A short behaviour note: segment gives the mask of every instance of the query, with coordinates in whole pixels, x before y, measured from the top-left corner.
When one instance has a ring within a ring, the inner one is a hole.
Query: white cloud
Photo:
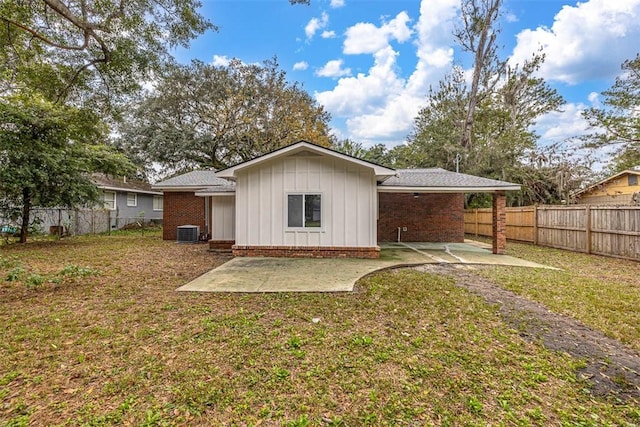
[[[556,15],[552,26],[524,30],[517,35],[517,44],[510,59],[511,63],[521,63],[542,46],[546,55],[546,60],[540,71],[541,76],[549,80],[554,80],[570,84],[576,84],[582,81],[592,79],[610,78],[619,73],[621,63],[626,59],[634,57],[638,50],[638,40],[640,36],[640,0],[590,0],[573,6],[565,5]]]
[[[336,35],[335,31],[326,31],[325,29],[321,35],[321,37],[326,39],[329,38],[335,38],[336,36]]]
[[[406,41],[412,36],[412,31],[407,25],[411,21],[407,13],[403,11],[398,14],[394,19],[378,27],[370,23],[359,23],[347,29],[346,34],[346,38],[344,42],[343,53],[348,54],[372,54],[384,48],[389,44],[390,40],[396,40],[401,43]]]
[[[355,76],[341,78],[332,90],[316,93],[316,99],[337,119],[346,119],[347,131],[345,136],[366,144],[383,142],[389,145],[395,145],[402,142],[410,132],[416,115],[425,102],[429,86],[434,85],[451,68],[453,61],[453,39],[451,34],[453,27],[459,0],[422,0],[420,18],[413,28],[408,27],[409,17],[404,11],[392,21],[379,27],[366,23],[357,24],[348,36],[349,43],[345,42],[345,52],[373,53],[374,65],[365,73],[360,73]],[[397,66],[397,53],[389,44],[391,40],[406,41],[413,35],[416,48],[416,66],[408,79],[401,78]],[[374,43],[368,43],[360,38],[372,37]]]
[[[345,5],[345,1],[343,0],[331,0],[330,5],[331,8],[340,8],[344,6]]]
[[[231,60],[231,59],[226,56],[214,55],[211,64],[215,66],[219,66],[224,67],[228,66]]]
[[[296,71],[302,71],[308,69],[309,64],[305,61],[298,61],[300,62],[296,62],[293,66],[293,70]]]
[[[565,141],[569,139],[585,135],[588,131],[589,125],[582,115],[582,113],[587,107],[581,103],[567,103],[562,107],[562,111],[558,112],[551,112],[546,114],[540,118],[533,129],[540,135],[540,145],[544,146]]]
[[[333,78],[351,75],[351,68],[342,68],[343,60],[332,60],[327,62],[323,67],[316,71],[315,75],[322,77],[331,77]]]
[[[308,39],[312,39],[317,31],[326,27],[328,23],[329,17],[327,13],[323,12],[320,19],[314,17],[309,21],[305,27],[305,33]]]
[[[599,95],[597,92],[590,92],[588,95],[588,99],[592,106],[596,107],[596,108],[600,106],[600,102]]]
[[[518,17],[517,17],[514,13],[510,12],[506,14],[505,17],[506,22],[510,23],[514,23],[519,21]]]

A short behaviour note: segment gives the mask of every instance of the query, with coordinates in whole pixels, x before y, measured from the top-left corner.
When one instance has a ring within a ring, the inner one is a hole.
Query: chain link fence
[[[143,226],[155,226],[161,224],[162,220],[149,220],[144,218],[144,216],[130,217],[122,217],[118,216],[118,211],[103,209],[93,209],[89,208],[75,209],[52,209],[34,208],[31,216],[33,225],[32,230],[37,233],[59,235],[73,235],[96,234],[108,232],[123,229],[139,228]]]

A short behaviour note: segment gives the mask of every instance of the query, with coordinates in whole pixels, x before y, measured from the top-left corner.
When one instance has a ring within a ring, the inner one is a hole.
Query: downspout
[[[398,227],[397,230],[397,242],[401,242],[401,227]]]

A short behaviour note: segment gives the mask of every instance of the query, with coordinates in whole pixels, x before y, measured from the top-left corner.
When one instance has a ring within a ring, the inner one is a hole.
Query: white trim
[[[155,186],[154,184],[153,188],[163,191],[154,194],[162,195],[162,192],[187,192],[196,191],[202,190],[213,185],[187,186]]]
[[[214,196],[218,197],[219,196],[235,196],[235,192],[217,192],[213,191],[209,192],[199,191],[197,191],[194,193],[196,197],[203,197]]]
[[[127,207],[137,207],[138,202],[137,197],[137,193],[133,192],[127,192],[126,195],[127,200],[126,203]],[[130,199],[130,195],[133,196],[133,201],[131,204]]]
[[[285,232],[324,232],[325,227],[324,208],[324,202],[325,196],[322,191],[285,191],[285,210],[286,214],[284,220],[285,220],[284,229]],[[309,195],[320,195],[320,227],[307,227],[304,225],[305,219],[305,197]],[[294,196],[296,195],[303,196],[302,207],[302,221],[303,225],[300,227],[293,227],[289,226],[289,196]]]
[[[391,186],[378,186],[376,191],[387,193],[472,193],[487,192],[520,190],[522,186],[516,185],[510,185],[508,186],[497,186],[467,187],[469,186],[461,187],[413,187]]]
[[[607,178],[597,182],[585,188],[574,193],[574,196],[579,196],[592,190],[625,174],[635,175],[640,176],[640,171],[631,169],[628,169],[611,176]]]
[[[155,195],[153,196],[152,205],[152,210],[156,212],[164,211],[163,210],[164,202],[164,196],[160,195]],[[157,198],[161,200],[162,202],[162,208],[158,209],[156,209],[156,204],[155,202]]]
[[[117,192],[115,191],[109,191],[111,190],[105,191],[103,189],[103,196],[102,200],[104,208],[110,210],[116,210],[117,208]],[[112,208],[107,206],[107,202],[105,199],[106,193],[113,194],[113,206]]]
[[[301,141],[264,155],[220,171],[215,174],[218,177],[232,180],[236,180],[237,172],[241,170],[269,160],[302,151],[310,151],[340,159],[365,167],[371,168],[378,179],[383,180],[398,174],[394,169],[387,168],[364,160],[358,159],[326,148],[303,141]]]
[[[146,190],[141,190],[129,188],[115,187],[111,186],[107,186],[97,185],[97,188],[103,190],[113,191],[120,192],[125,192],[140,193],[147,194],[160,195],[163,193],[154,191]]]

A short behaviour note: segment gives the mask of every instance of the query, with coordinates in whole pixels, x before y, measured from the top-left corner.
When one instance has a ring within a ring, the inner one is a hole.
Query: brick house
[[[396,170],[359,159],[304,141],[296,143],[221,171],[194,171],[156,184],[153,188],[164,191],[164,239],[175,240],[178,226],[189,224],[196,225],[210,237],[209,242],[212,248],[232,248],[235,256],[340,256],[374,258],[379,255],[378,242],[401,241],[462,242],[464,238],[463,195],[468,192],[491,192],[494,196],[494,253],[503,253],[505,244],[505,221],[506,191],[520,189],[519,185],[480,177],[456,173],[437,168]]]

